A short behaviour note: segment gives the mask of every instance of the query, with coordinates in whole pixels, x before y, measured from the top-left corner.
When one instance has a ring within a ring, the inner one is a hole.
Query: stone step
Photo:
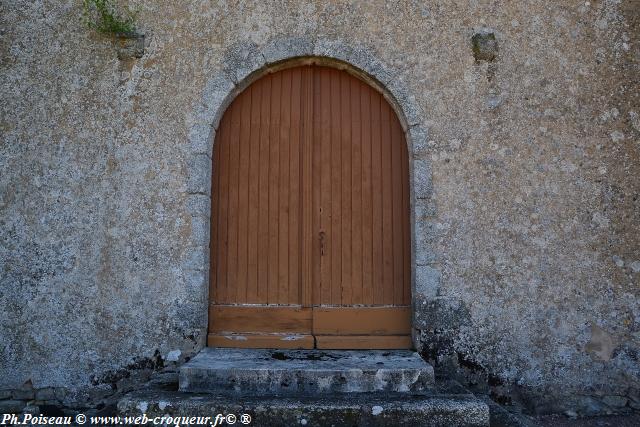
[[[388,426],[489,426],[489,409],[486,403],[472,395],[413,395],[394,393],[362,393],[317,397],[243,397],[224,395],[160,391],[148,391],[129,394],[118,402],[118,411],[121,416],[140,416],[144,413],[148,419],[162,421],[169,425],[175,425],[177,417],[189,417],[192,426],[196,420],[190,417],[211,417],[207,420],[201,419],[199,425],[247,425],[248,418],[242,414],[249,415],[251,426]],[[174,418],[161,420],[162,416]],[[188,425],[183,420],[179,425]],[[217,415],[218,423],[214,424]]]
[[[323,394],[379,392],[393,392],[419,394],[427,392],[434,383],[433,368],[416,353],[408,350],[325,351],[321,350],[271,350],[206,348],[180,368],[179,389],[185,392],[204,392],[234,394],[238,395],[297,396],[303,395],[316,396]]]

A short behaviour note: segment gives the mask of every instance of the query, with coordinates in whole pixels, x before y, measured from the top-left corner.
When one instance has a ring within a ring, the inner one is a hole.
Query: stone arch
[[[189,145],[187,151],[187,209],[191,219],[191,252],[186,256],[185,275],[196,278],[188,281],[190,290],[196,293],[199,301],[208,301],[209,237],[212,162],[211,158],[216,129],[224,113],[235,97],[257,79],[273,71],[307,63],[316,63],[344,70],[366,82],[380,92],[393,108],[403,127],[409,155],[411,250],[412,254],[411,270],[412,300],[421,291],[422,281],[427,280],[430,294],[436,295],[439,282],[439,270],[425,264],[426,272],[418,271],[421,266],[433,258],[428,247],[418,246],[418,228],[425,226],[418,223],[417,217],[425,215],[423,211],[431,209],[431,169],[429,161],[416,155],[426,148],[428,135],[422,110],[404,83],[402,73],[386,65],[367,49],[353,47],[341,41],[322,39],[317,40],[303,36],[276,38],[261,46],[251,43],[238,44],[231,47],[224,56],[221,68],[212,72],[203,92],[203,96],[193,112],[187,119]],[[206,330],[207,306],[203,307],[203,326]]]

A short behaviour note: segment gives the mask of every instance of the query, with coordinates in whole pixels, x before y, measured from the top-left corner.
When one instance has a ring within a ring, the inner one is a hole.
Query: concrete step
[[[392,392],[419,394],[427,392],[434,383],[433,368],[416,353],[406,350],[327,351],[321,350],[270,350],[206,348],[180,368],[179,389],[185,392],[205,392],[241,395],[291,396],[345,393]]]
[[[404,393],[362,393],[317,397],[257,397],[244,397],[224,395],[160,391],[146,391],[129,394],[118,402],[118,411],[121,416],[146,416],[149,421],[155,419],[168,425],[175,425],[178,417],[189,417],[192,426],[197,421],[194,417],[211,417],[199,420],[198,425],[246,425],[249,420],[244,414],[249,415],[251,426],[395,426],[489,426],[489,409],[486,403],[472,395],[411,395]],[[179,425],[187,425],[183,420]]]

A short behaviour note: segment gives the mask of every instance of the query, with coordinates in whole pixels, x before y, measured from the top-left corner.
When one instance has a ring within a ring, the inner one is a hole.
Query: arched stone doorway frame
[[[428,135],[422,111],[404,83],[404,77],[400,71],[386,65],[368,50],[351,46],[341,41],[298,37],[294,38],[277,38],[260,47],[252,43],[234,45],[224,56],[221,69],[213,71],[206,84],[202,98],[192,113],[187,118],[189,144],[187,152],[187,208],[191,222],[191,246],[185,258],[187,265],[183,265],[190,292],[198,303],[197,327],[204,328],[202,336],[206,336],[208,310],[211,176],[212,178],[212,154],[216,131],[223,114],[231,103],[244,89],[264,75],[283,69],[311,63],[328,66],[343,70],[363,80],[383,95],[395,112],[403,128],[409,155],[411,251],[411,284],[414,331],[416,315],[416,293],[427,287],[430,295],[436,297],[439,280],[439,271],[428,261],[433,259],[430,248],[418,244],[418,228],[425,226],[417,221],[419,216],[424,216],[424,210],[432,209],[431,172],[430,163],[420,155],[426,148]],[[421,348],[414,333],[414,346]]]

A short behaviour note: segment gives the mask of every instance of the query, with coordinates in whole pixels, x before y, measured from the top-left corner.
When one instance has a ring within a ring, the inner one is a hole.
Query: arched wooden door
[[[270,73],[252,84],[237,97],[224,114],[216,134],[213,163],[210,298],[208,344],[212,346],[274,348],[411,348],[409,189],[407,149],[401,125],[386,100],[367,84],[343,71],[315,65],[307,65]]]

